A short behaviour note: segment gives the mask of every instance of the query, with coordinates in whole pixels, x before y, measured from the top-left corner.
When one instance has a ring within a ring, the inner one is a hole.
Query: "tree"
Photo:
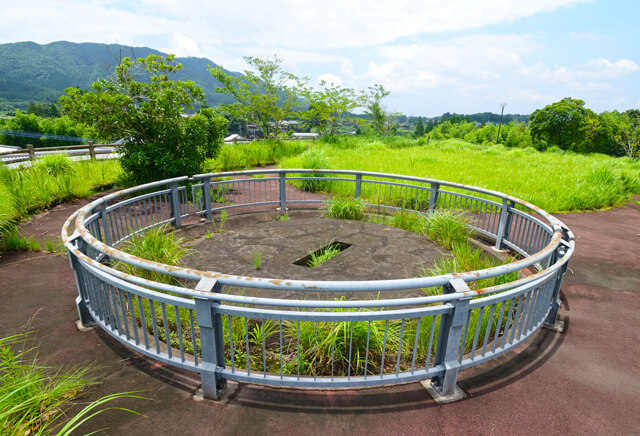
[[[382,99],[390,94],[390,92],[385,90],[383,86],[379,84],[375,84],[374,86],[368,88],[370,93],[365,97],[366,105],[366,112],[369,116],[371,121],[371,125],[376,133],[379,135],[387,135],[392,132],[395,126],[394,121],[394,115],[386,110],[381,103]]]
[[[193,116],[185,116],[184,112],[193,109],[194,102],[204,102],[204,93],[191,81],[175,81],[169,79],[169,75],[180,70],[182,65],[174,63],[174,55],[166,56],[150,55],[142,59],[123,58],[110,79],[99,80],[92,84],[90,91],[68,88],[60,99],[60,103],[65,113],[73,119],[94,127],[101,139],[111,140],[122,138],[121,161],[123,169],[131,182],[142,183],[164,178],[194,174],[201,171],[204,159],[215,157],[226,131],[227,121],[208,107]],[[135,80],[141,75],[148,80]]]
[[[629,159],[633,161],[640,159],[640,113],[636,110],[629,110],[622,114],[624,122],[620,124],[620,128],[615,135],[615,140],[617,144],[624,152]]]
[[[537,141],[545,141],[549,144],[558,146],[563,149],[577,149],[580,144],[585,140],[585,130],[588,118],[596,116],[591,110],[584,107],[585,102],[581,100],[569,98],[565,98],[557,102],[546,106],[533,112],[530,119],[530,129],[532,138]]]
[[[227,105],[222,107],[233,116],[245,118],[249,121],[259,124],[266,136],[281,136],[284,132],[285,127],[283,121],[296,116],[301,103],[298,98],[297,91],[303,84],[304,80],[298,78],[294,75],[284,71],[281,67],[282,61],[275,55],[272,59],[262,59],[255,57],[244,57],[246,63],[258,71],[245,70],[244,75],[240,77],[231,75],[225,72],[221,66],[209,69],[212,76],[222,83],[222,87],[216,88],[216,92],[229,94],[235,98],[237,102]]]
[[[330,85],[325,81],[320,81],[320,89],[316,89],[302,86],[299,93],[308,103],[308,109],[301,113],[302,118],[306,120],[312,127],[317,127],[321,135],[332,135],[336,133],[339,126],[350,119],[350,115],[353,110],[363,104],[362,96],[357,94],[353,89],[341,87],[332,83]]]
[[[422,121],[422,117],[419,117],[414,131],[414,135],[419,138],[419,137],[423,136],[425,132],[424,125]]]

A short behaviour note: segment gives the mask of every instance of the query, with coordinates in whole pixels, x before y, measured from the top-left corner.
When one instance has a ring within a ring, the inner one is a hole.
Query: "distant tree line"
[[[9,118],[0,118],[0,144],[26,147],[27,144],[31,144],[35,147],[48,147],[70,145],[81,143],[83,141],[48,138],[44,135],[52,135],[79,138],[89,138],[93,137],[94,132],[92,128],[73,120],[68,117],[46,118],[39,116],[34,113],[24,113],[16,109],[16,116]],[[30,137],[13,135],[8,133],[3,133],[4,130],[9,131],[40,133],[43,135],[39,137]]]

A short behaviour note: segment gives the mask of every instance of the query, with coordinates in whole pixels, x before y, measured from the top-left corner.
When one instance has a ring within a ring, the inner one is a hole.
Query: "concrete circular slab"
[[[392,226],[362,221],[341,220],[325,218],[319,210],[289,212],[287,220],[281,220],[276,212],[230,216],[224,224],[224,231],[216,233],[212,224],[202,223],[190,226],[182,231],[182,237],[186,238],[194,253],[183,261],[184,265],[193,268],[237,275],[282,279],[311,280],[377,280],[411,278],[426,274],[440,258],[448,255],[448,251],[424,237]],[[313,269],[293,263],[312,252],[326,246],[334,241],[351,245],[328,261]],[[268,295],[283,298],[305,298],[297,293],[284,291],[277,293],[271,291]],[[394,296],[424,295],[421,290],[404,293],[394,292]],[[259,269],[254,265],[256,256],[260,256]],[[393,293],[384,293],[389,297]]]

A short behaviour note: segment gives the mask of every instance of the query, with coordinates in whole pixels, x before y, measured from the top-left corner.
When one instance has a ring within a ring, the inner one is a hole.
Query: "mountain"
[[[150,54],[165,55],[167,54],[147,47],[134,47],[116,44],[78,43],[60,41],[42,45],[32,42],[24,42],[0,44],[0,112],[17,108],[26,110],[30,101],[39,102],[57,102],[58,97],[63,94],[65,88],[74,87],[88,89],[95,80],[109,76],[109,68],[114,69],[120,57],[130,56],[145,57]],[[176,80],[192,80],[204,90],[207,103],[211,106],[233,102],[230,96],[214,92],[220,84],[206,69],[217,66],[213,61],[205,58],[188,57],[175,59],[183,65],[183,70],[174,75]]]

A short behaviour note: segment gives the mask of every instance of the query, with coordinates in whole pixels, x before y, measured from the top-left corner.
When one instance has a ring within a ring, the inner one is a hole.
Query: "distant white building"
[[[228,143],[235,143],[241,141],[245,141],[246,139],[240,135],[238,134],[231,134],[223,139],[223,142]]]
[[[319,138],[319,134],[317,133],[293,133],[292,136],[293,139],[307,139],[314,140]]]

